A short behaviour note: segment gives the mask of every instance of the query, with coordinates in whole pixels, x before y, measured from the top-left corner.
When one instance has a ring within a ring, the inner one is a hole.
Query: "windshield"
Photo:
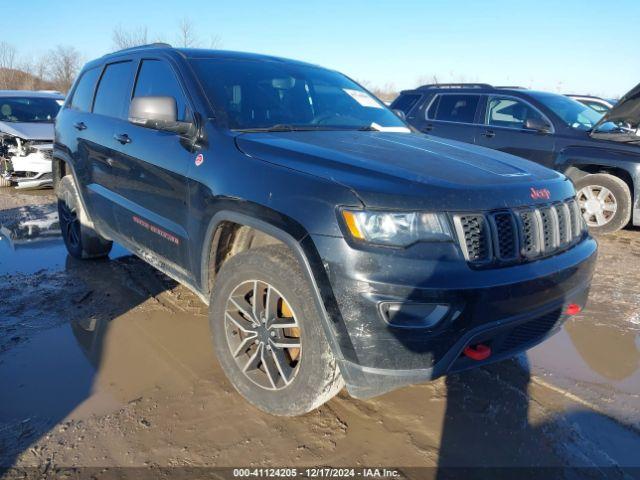
[[[0,99],[0,121],[7,122],[47,123],[53,123],[60,108],[60,102],[54,98],[28,97],[6,97]]]
[[[342,74],[316,67],[277,61],[264,61],[229,59],[192,59],[191,63],[202,82],[207,95],[216,110],[216,115],[227,120],[229,128],[236,130],[275,129],[291,130],[300,129],[381,129],[388,128],[405,129],[406,125],[382,103]]]
[[[602,118],[603,114],[598,112],[579,102],[571,98],[561,95],[549,93],[537,92],[530,92],[531,95],[551,110],[569,126],[576,129],[588,131],[592,129],[598,122]]]

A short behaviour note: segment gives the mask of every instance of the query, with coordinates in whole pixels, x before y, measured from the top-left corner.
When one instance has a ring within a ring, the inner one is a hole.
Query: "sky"
[[[403,1],[297,0],[241,1],[193,0],[173,1],[151,0],[67,0],[62,2],[46,0],[1,0],[3,23],[0,40],[11,43],[23,58],[35,58],[56,45],[73,45],[87,61],[113,50],[112,33],[116,26],[126,30],[147,26],[150,40],[161,39],[175,44],[181,19],[189,18],[204,47],[208,46],[214,36],[220,38],[222,49],[263,53],[302,60],[338,70],[372,87],[390,84],[397,89],[404,89],[431,82],[435,76],[439,82],[468,81],[520,86],[565,93],[594,94],[609,97],[619,97],[640,82],[640,43],[636,35],[640,24],[640,0],[619,0],[615,2],[559,0],[555,1],[447,1],[443,0]]]

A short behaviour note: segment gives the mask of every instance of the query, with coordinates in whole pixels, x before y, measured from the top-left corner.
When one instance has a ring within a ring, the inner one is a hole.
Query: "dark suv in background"
[[[104,258],[115,241],[189,288],[209,305],[213,345],[222,367],[235,388],[253,404],[273,414],[290,415],[305,413],[333,397],[345,383],[351,395],[365,398],[405,385],[509,357],[543,340],[585,305],[596,258],[596,242],[589,237],[575,201],[573,185],[562,174],[511,155],[414,133],[392,111],[356,83],[337,72],[300,62],[250,54],[151,46],[116,52],[86,64],[56,120],[54,155],[54,174],[63,239],[72,257]]]
[[[623,228],[632,220],[633,225],[640,225],[640,86],[636,87],[604,115],[567,96],[515,87],[493,87],[487,84],[438,84],[405,91],[392,103],[391,108],[403,111],[408,122],[422,132],[499,150],[531,160],[564,173],[575,183],[577,198],[586,222],[596,232],[610,232]]]

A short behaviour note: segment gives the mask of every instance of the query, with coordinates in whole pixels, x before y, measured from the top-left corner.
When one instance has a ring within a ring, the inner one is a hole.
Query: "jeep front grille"
[[[573,198],[563,202],[539,206],[483,213],[457,214],[453,216],[458,238],[466,260],[475,265],[507,264],[543,258],[563,251],[574,245],[584,234],[584,226],[579,207]]]

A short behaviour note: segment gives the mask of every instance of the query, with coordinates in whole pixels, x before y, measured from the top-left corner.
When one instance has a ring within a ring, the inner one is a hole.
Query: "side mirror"
[[[524,128],[528,130],[534,130],[541,133],[548,133],[551,131],[551,127],[544,121],[540,119],[534,118],[528,118],[524,124]]]
[[[399,109],[393,109],[392,111],[401,119],[404,121],[406,121],[406,115],[404,111]]]
[[[130,123],[147,128],[158,130],[167,131],[182,135],[187,134],[193,130],[193,124],[189,122],[182,122],[177,120],[177,107],[175,98],[167,96],[141,96],[133,98],[130,105],[128,118]]]

